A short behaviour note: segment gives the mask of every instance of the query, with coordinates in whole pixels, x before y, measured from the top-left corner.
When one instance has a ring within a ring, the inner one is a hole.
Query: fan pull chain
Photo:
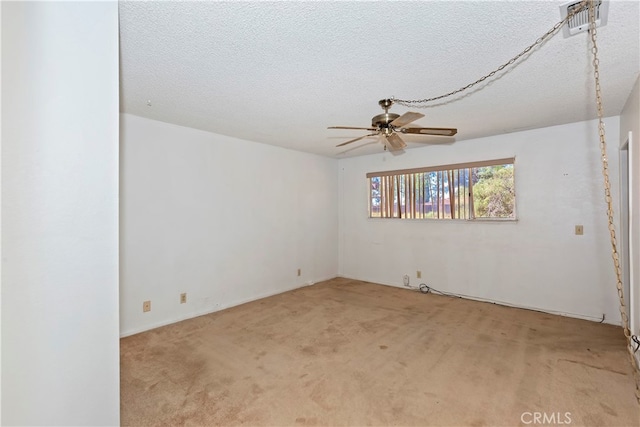
[[[556,34],[558,30],[570,20],[574,15],[582,10],[586,7],[589,0],[583,0],[580,4],[568,13],[566,17],[557,23],[548,31],[540,37],[532,44],[528,46],[521,52],[488,74],[469,84],[456,90],[450,92],[436,97],[414,100],[406,100],[394,98],[389,98],[395,103],[406,106],[412,106],[420,108],[424,108],[428,106],[416,104],[424,104],[449,97],[467,90],[490,78],[507,67],[512,65],[539,45],[541,45],[549,38]]]
[[[596,100],[598,119],[598,126],[604,187],[605,199],[607,207],[608,225],[612,251],[612,256],[616,277],[616,286],[619,300],[623,331],[626,339],[628,352],[630,357],[635,381],[635,395],[640,404],[640,368],[634,354],[631,334],[629,326],[629,319],[626,310],[623,288],[622,274],[617,246],[617,242],[614,221],[613,203],[611,195],[607,155],[607,145],[605,135],[605,128],[603,120],[604,115],[600,82],[599,69],[598,49],[596,39],[597,34],[595,18],[595,9],[594,0],[589,0],[589,29],[591,37],[594,73],[595,89]]]

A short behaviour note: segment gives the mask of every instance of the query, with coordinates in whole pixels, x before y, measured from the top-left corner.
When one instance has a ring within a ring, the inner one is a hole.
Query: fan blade
[[[362,139],[368,137],[377,135],[377,133],[373,133],[373,134],[366,135],[353,139],[337,145],[335,146],[338,147],[343,146]]]
[[[457,128],[401,128],[403,129],[398,129],[400,132],[410,134],[436,135],[441,136],[454,136],[457,132]]]
[[[423,117],[424,117],[424,114],[413,112],[407,112],[402,115],[394,120],[390,123],[393,126],[398,127],[403,126],[407,124]]]
[[[332,126],[327,128],[328,129],[345,129],[362,130],[366,130],[373,131],[378,129],[376,128],[371,128],[355,127],[337,126]]]
[[[386,135],[386,140],[388,143],[391,149],[398,150],[402,149],[406,147],[406,143],[400,137],[397,133],[393,133],[387,136]]]

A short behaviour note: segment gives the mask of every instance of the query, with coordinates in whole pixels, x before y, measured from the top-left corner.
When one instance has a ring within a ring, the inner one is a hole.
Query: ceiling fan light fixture
[[[329,129],[350,129],[376,131],[373,133],[349,140],[335,146],[340,147],[360,140],[367,137],[378,135],[382,136],[384,150],[397,151],[404,149],[407,145],[400,136],[399,133],[405,133],[442,136],[452,136],[457,133],[457,129],[451,128],[428,128],[418,127],[404,128],[403,126],[424,117],[424,114],[415,112],[407,112],[401,115],[394,113],[389,113],[388,110],[394,102],[390,99],[384,99],[379,101],[379,105],[383,108],[385,112],[377,115],[372,118],[372,128],[366,128],[347,126],[330,126]]]
[[[383,113],[378,115],[377,115],[372,118],[372,126],[375,127],[388,127],[391,122],[392,122],[400,116],[399,114],[391,113]]]

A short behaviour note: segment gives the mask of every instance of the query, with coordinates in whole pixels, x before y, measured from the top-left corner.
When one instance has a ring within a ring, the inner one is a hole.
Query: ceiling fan
[[[336,147],[343,146],[355,142],[364,138],[379,135],[384,136],[384,148],[391,150],[401,150],[407,145],[397,133],[445,136],[452,136],[457,133],[457,129],[453,128],[447,128],[403,127],[406,125],[424,116],[423,114],[414,112],[407,112],[402,115],[387,112],[393,103],[392,99],[384,99],[379,101],[379,104],[385,112],[373,117],[371,127],[356,127],[336,126],[328,127],[328,129],[343,129],[366,130],[373,132],[337,145]]]

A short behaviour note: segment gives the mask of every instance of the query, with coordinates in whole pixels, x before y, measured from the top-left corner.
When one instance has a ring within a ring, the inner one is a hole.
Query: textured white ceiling
[[[326,126],[369,126],[371,117],[382,112],[377,103],[382,98],[417,99],[441,95],[476,80],[524,49],[560,20],[559,6],[565,1],[493,1],[333,2],[160,2],[120,1],[121,66],[121,111],[136,115],[262,143],[276,145],[338,158],[380,152],[383,146],[373,137],[336,149],[338,143],[363,135],[364,131],[328,130]],[[561,31],[520,63],[481,88],[422,110],[394,105],[390,112],[420,111],[426,115],[414,125],[433,127],[458,127],[455,141],[595,118],[593,79],[587,32],[565,39]],[[619,114],[640,71],[640,2],[612,0],[609,5],[609,23],[597,30],[605,114],[609,116]],[[438,137],[405,137],[411,148],[430,143]]]

